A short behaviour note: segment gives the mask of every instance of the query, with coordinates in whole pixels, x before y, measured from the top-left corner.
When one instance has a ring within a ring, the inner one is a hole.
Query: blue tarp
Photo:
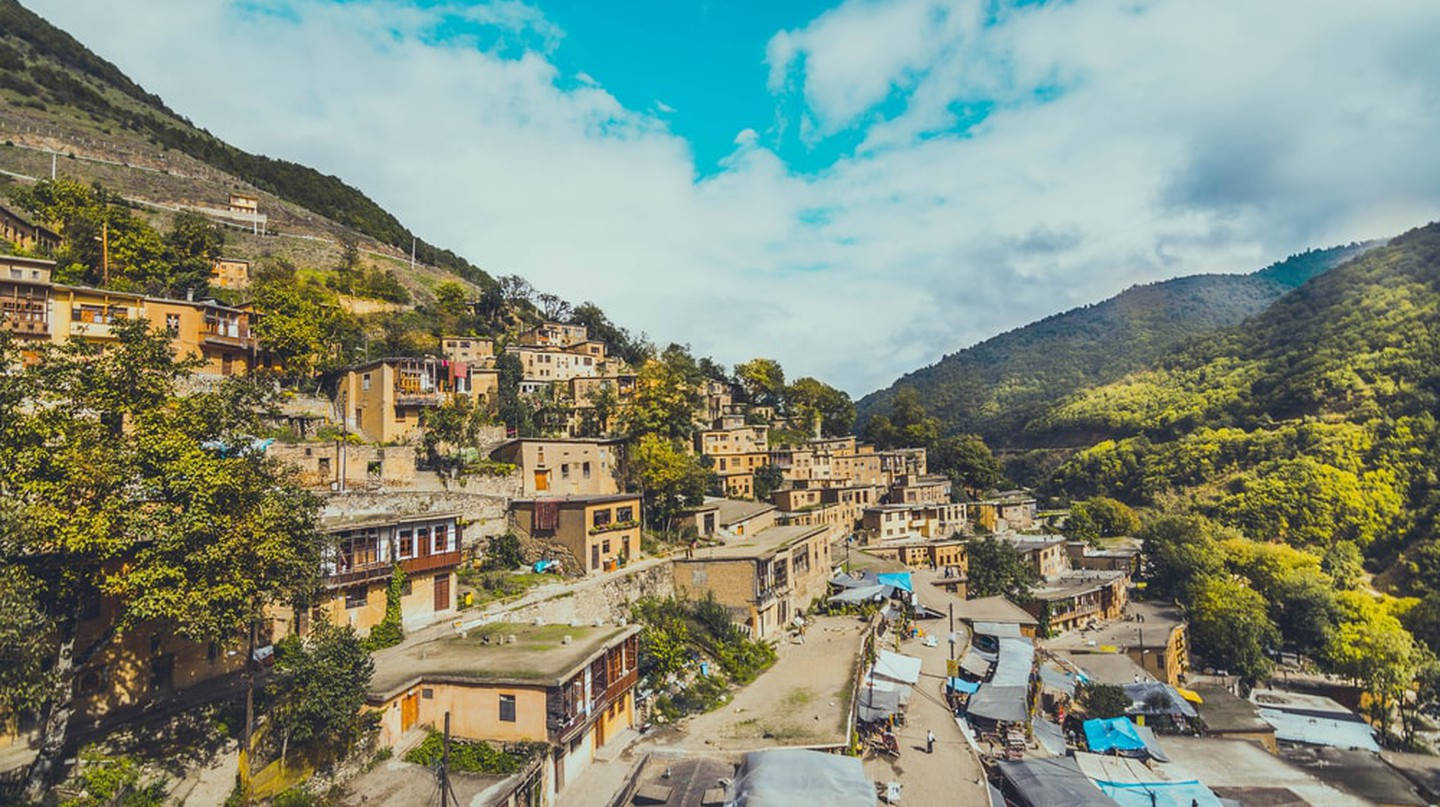
[[[974,693],[980,686],[979,682],[973,682],[957,677],[950,677],[947,682],[948,687],[953,690],[964,693]]]
[[[1095,782],[1100,790],[1123,807],[1198,807],[1223,807],[1221,800],[1210,790],[1197,780],[1177,782],[1151,782],[1125,783]]]
[[[882,585],[886,585],[901,589],[910,592],[914,591],[910,572],[903,572],[901,573],[883,573],[877,575],[877,582]]]
[[[1092,719],[1084,722],[1083,726],[1090,752],[1102,754],[1113,750],[1122,751],[1141,751],[1147,748],[1134,723],[1125,718],[1113,718],[1111,719]]]

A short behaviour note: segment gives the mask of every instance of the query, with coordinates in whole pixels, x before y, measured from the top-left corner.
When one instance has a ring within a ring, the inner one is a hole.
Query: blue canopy
[[[969,694],[977,691],[980,685],[979,682],[973,682],[957,677],[949,677],[946,685],[952,690]]]
[[[1133,723],[1125,717],[1107,719],[1092,719],[1084,722],[1083,726],[1090,752],[1102,754],[1112,750],[1124,751],[1141,751],[1146,749],[1146,744]]]
[[[1123,807],[1210,807],[1223,807],[1223,803],[1213,791],[1196,780],[1173,782],[1143,782],[1129,783],[1095,782],[1100,790]]]
[[[912,592],[914,591],[910,572],[902,572],[900,573],[883,573],[877,575],[877,582],[882,585],[886,585]]]

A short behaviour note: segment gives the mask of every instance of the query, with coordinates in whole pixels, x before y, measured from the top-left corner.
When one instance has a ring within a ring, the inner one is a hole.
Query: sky
[[[1393,235],[1438,217],[1440,191],[1440,5],[1430,0],[1315,2],[1307,0],[1071,0],[1067,2],[864,0],[641,1],[297,0],[23,0],[193,121],[241,148],[305,163],[357,186],[430,242],[455,250],[494,275],[521,274],[542,290],[601,305],[615,320],[661,344],[680,342],[729,366],[758,355],[779,359],[790,378],[812,375],[860,396],[956,350],[1058,311],[1102,300],[1132,285],[1197,272],[1247,272],[1306,248]]]

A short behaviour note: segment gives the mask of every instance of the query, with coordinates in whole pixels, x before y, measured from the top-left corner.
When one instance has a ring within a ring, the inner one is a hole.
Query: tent
[[[1018,638],[1022,636],[1019,624],[976,621],[973,625],[973,632],[978,635]]]
[[[875,585],[867,586],[846,588],[837,594],[828,598],[828,602],[860,603],[887,599],[892,590],[889,586]]]
[[[875,575],[879,584],[889,586],[909,592],[913,592],[914,590],[910,572],[900,572],[896,573],[883,573]]]
[[[1150,727],[1137,725],[1136,730],[1144,743],[1147,751],[1152,758],[1159,762],[1166,763],[1170,762],[1170,759],[1159,743],[1158,739]]]
[[[1101,754],[1114,750],[1134,756],[1138,752],[1146,752],[1146,744],[1133,723],[1124,716],[1110,719],[1092,719],[1084,721],[1083,726],[1090,752]]]
[[[1024,722],[1028,714],[1027,698],[1029,689],[1024,686],[999,686],[992,684],[982,684],[971,698],[966,712],[973,717],[999,722]]]
[[[1043,688],[1053,692],[1058,692],[1073,697],[1076,689],[1077,684],[1075,676],[1046,664],[1039,667],[1039,674]]]
[[[1153,782],[1123,783],[1095,782],[1101,791],[1123,807],[1224,807],[1224,803],[1212,791],[1197,780],[1179,782]]]
[[[796,804],[823,804],[838,807],[876,807],[876,792],[873,784],[866,776],[859,758],[802,749],[774,749],[747,753],[727,790],[724,804],[728,807],[778,807]]]
[[[1028,686],[1031,675],[1035,654],[1034,647],[1029,639],[1019,638],[1000,638],[999,643],[999,656],[991,682],[998,686]]]
[[[1007,795],[1014,794],[1016,802],[1031,807],[1118,807],[1117,803],[1099,790],[1080,770],[1073,759],[1065,758],[1015,760],[997,763]]]
[[[881,650],[871,673],[878,678],[887,679],[913,685],[918,682],[922,661],[918,658],[889,651]]]
[[[984,678],[990,672],[991,662],[972,647],[967,650],[960,659],[959,666],[961,670],[978,678]]]
[[[861,722],[873,722],[885,719],[901,711],[901,692],[895,688],[866,686],[859,689],[857,716]]]
[[[1035,738],[1051,756],[1062,757],[1067,754],[1067,743],[1061,727],[1056,723],[1037,714],[1032,720],[1032,729]]]
[[[1122,685],[1122,689],[1132,701],[1132,705],[1126,714],[1163,715],[1182,715],[1187,718],[1193,719],[1198,715],[1193,705],[1178,693],[1175,688],[1167,684],[1155,682],[1142,682]]]
[[[951,677],[947,679],[947,685],[949,689],[961,693],[972,694],[978,690],[980,683],[969,681],[956,677]]]

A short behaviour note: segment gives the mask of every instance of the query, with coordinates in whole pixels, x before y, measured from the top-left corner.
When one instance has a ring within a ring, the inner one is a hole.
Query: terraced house
[[[641,557],[640,534],[641,500],[639,494],[623,494],[576,496],[560,499],[516,499],[510,504],[508,522],[512,530],[536,539],[555,543],[567,550],[585,573],[608,571]]]

